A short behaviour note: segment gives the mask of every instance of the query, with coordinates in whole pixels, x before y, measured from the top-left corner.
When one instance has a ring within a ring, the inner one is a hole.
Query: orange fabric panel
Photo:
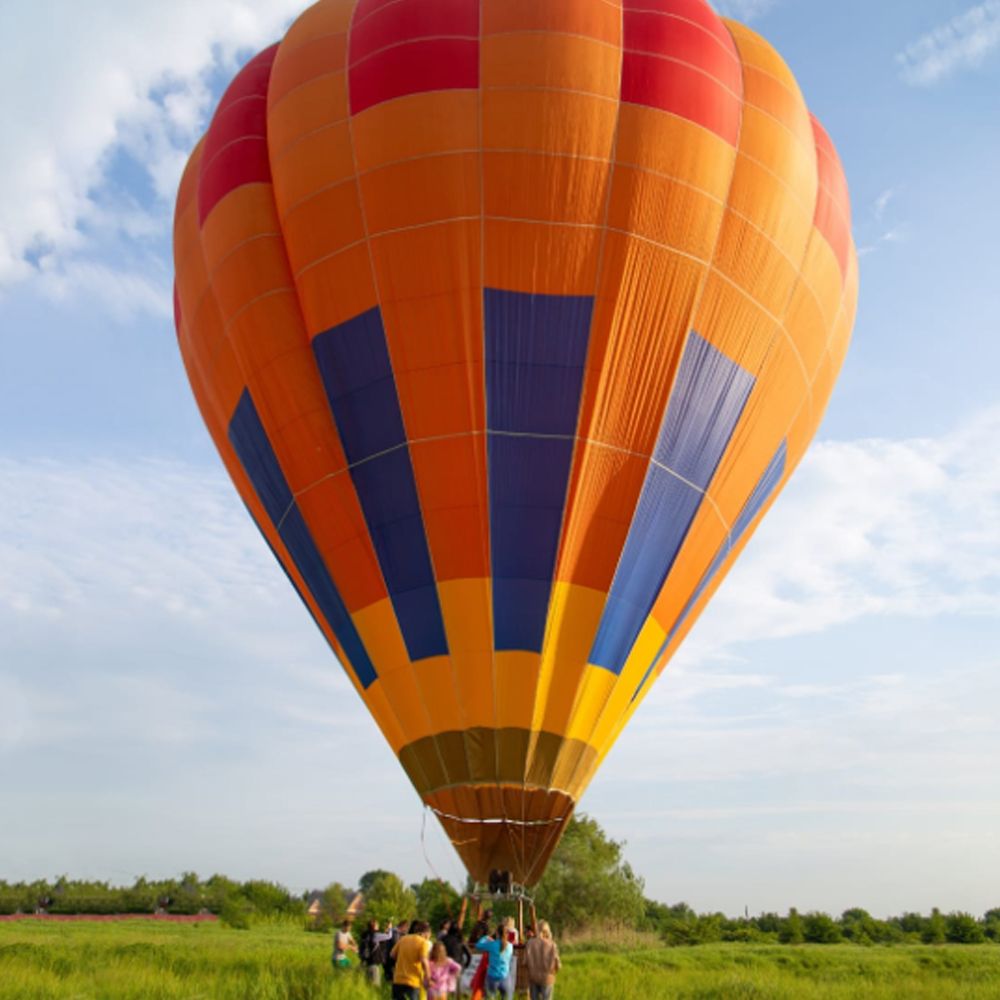
[[[347,101],[347,79],[344,70],[324,75],[301,85],[276,101],[268,110],[268,142],[272,164],[279,162],[284,152],[294,143],[309,133],[345,120],[348,116]]]
[[[272,154],[271,165],[274,178],[275,198],[278,205],[283,207],[283,214],[287,215],[322,189],[334,186],[355,176],[349,136],[349,122],[343,120],[305,134],[298,138],[277,155]]]
[[[621,29],[621,4],[612,2],[579,3],[574,0],[549,0],[545,4],[534,0],[482,0],[483,35],[497,35],[507,32],[526,32],[530,31],[555,32],[591,37],[615,46],[620,45]]]
[[[545,31],[519,32],[484,36],[481,53],[481,72],[490,87],[511,87],[523,92],[538,89],[552,89],[600,95],[616,100],[619,94],[621,57],[617,47],[582,36]]]
[[[372,235],[403,228],[427,224],[445,219],[480,217],[480,155],[476,153],[455,153],[406,160],[372,169],[359,178],[368,231]]]
[[[423,156],[440,156],[447,153],[466,151],[476,152],[479,148],[479,93],[462,90],[451,90],[432,93],[414,94],[377,106],[350,121],[358,170],[364,173],[381,166]]]
[[[299,275],[312,264],[365,239],[365,226],[357,195],[357,185],[353,178],[323,189],[298,204],[281,220],[289,263],[295,275]]]
[[[367,241],[361,242],[313,262],[295,275],[295,283],[304,320],[310,338],[362,313],[374,307],[377,302]]]

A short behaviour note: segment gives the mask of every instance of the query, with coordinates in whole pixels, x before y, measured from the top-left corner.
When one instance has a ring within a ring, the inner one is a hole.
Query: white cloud
[[[146,174],[157,201],[151,208],[159,237],[169,234],[170,205],[184,160],[209,114],[209,74],[216,69],[234,70],[238,55],[264,47],[279,36],[285,22],[302,8],[300,0],[178,0],[172,3],[134,4],[127,0],[81,3],[71,0],[44,0],[0,6],[0,33],[8,41],[0,67],[0,89],[18,99],[3,102],[2,123],[6,143],[0,171],[0,287],[32,276],[38,261],[47,261],[48,288],[65,291],[81,279],[81,268],[95,264],[86,257],[102,237],[114,236],[137,213],[108,192],[117,156],[127,155]],[[123,296],[134,305],[161,310],[161,298],[133,289]]]
[[[902,79],[909,84],[923,86],[934,84],[960,70],[979,66],[1000,44],[1000,0],[985,0],[917,39],[895,56]]]
[[[956,431],[938,438],[895,441],[872,439],[851,442],[817,441],[706,611],[706,625],[695,630],[677,658],[687,665],[708,656],[723,655],[739,642],[817,632],[867,615],[1000,614],[1000,464],[995,459],[1000,430],[999,407],[983,412]]]

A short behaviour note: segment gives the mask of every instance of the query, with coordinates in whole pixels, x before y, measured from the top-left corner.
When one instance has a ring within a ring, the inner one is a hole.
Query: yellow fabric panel
[[[438,589],[450,647],[453,653],[464,652],[491,652],[493,643],[492,622],[492,598],[489,578],[475,579],[458,579],[439,582]]]
[[[558,733],[566,732],[575,697],[600,620],[606,598],[605,593],[561,581],[557,578],[552,587],[534,713],[531,728]]]
[[[509,87],[521,90],[537,88],[568,90],[605,96],[617,100],[619,92],[621,55],[617,47],[591,38],[555,32],[513,32],[484,37],[481,49],[481,72],[491,87]]]
[[[377,678],[367,689],[360,692],[368,710],[376,722],[393,751],[396,755],[407,742],[403,731],[392,707],[389,703],[382,686],[381,679]]]
[[[572,734],[596,747],[603,746],[612,736],[623,713],[627,710],[635,692],[666,637],[666,630],[651,616],[644,625],[620,675],[606,697],[604,704],[600,706],[589,728],[581,727]]]
[[[576,698],[568,729],[565,735],[572,739],[587,740],[590,736],[597,718],[604,707],[618,679],[615,674],[605,669],[587,664],[583,671],[581,681],[578,686]]]
[[[494,670],[492,650],[471,649],[452,649],[450,653],[458,696],[463,709],[467,726],[490,728],[494,727],[496,716],[494,700]],[[447,611],[445,617],[450,642],[453,635]],[[443,594],[446,588],[457,581],[449,581],[438,586]],[[442,606],[446,603],[442,596]]]
[[[449,656],[438,656],[424,659],[412,664],[412,668],[434,733],[465,729],[469,725],[464,704],[459,697],[454,664]]]
[[[367,243],[362,242],[311,264],[295,275],[295,283],[308,334],[312,337],[374,307],[377,303]]]
[[[494,655],[496,703],[496,724],[498,728],[510,728],[531,729],[534,695],[537,690],[540,664],[540,654],[523,651],[496,651]]]
[[[424,156],[436,156],[451,152],[473,152],[479,150],[479,93],[459,90],[409,95],[369,109],[352,119],[351,126],[358,169],[362,174],[383,165]]]
[[[406,743],[433,735],[435,731],[427,707],[425,695],[411,664],[408,661],[405,665],[392,669],[381,667],[378,680],[384,692],[387,703],[398,720]],[[367,636],[361,635],[365,641]]]
[[[410,159],[371,170],[359,178],[368,231],[372,235],[395,229],[426,224],[444,219],[478,217],[480,213],[480,155],[476,153],[455,153]]]

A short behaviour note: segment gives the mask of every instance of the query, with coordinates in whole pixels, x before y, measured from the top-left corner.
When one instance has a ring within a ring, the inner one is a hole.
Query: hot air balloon
[[[320,0],[233,79],[184,173],[175,207],[176,325],[180,348],[201,413],[245,505],[426,805],[433,810],[474,880],[502,871],[523,885],[535,883],[600,763],[728,571],[813,438],[848,347],[858,294],[846,181],[836,152],[779,55],[752,30],[716,15],[704,0]]]

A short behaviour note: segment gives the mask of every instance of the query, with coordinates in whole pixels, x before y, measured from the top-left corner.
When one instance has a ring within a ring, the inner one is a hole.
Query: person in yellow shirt
[[[430,926],[424,921],[416,920],[410,926],[409,933],[400,939],[392,949],[391,956],[395,961],[392,990],[392,1000],[420,1000],[421,989],[426,985],[429,976]]]

